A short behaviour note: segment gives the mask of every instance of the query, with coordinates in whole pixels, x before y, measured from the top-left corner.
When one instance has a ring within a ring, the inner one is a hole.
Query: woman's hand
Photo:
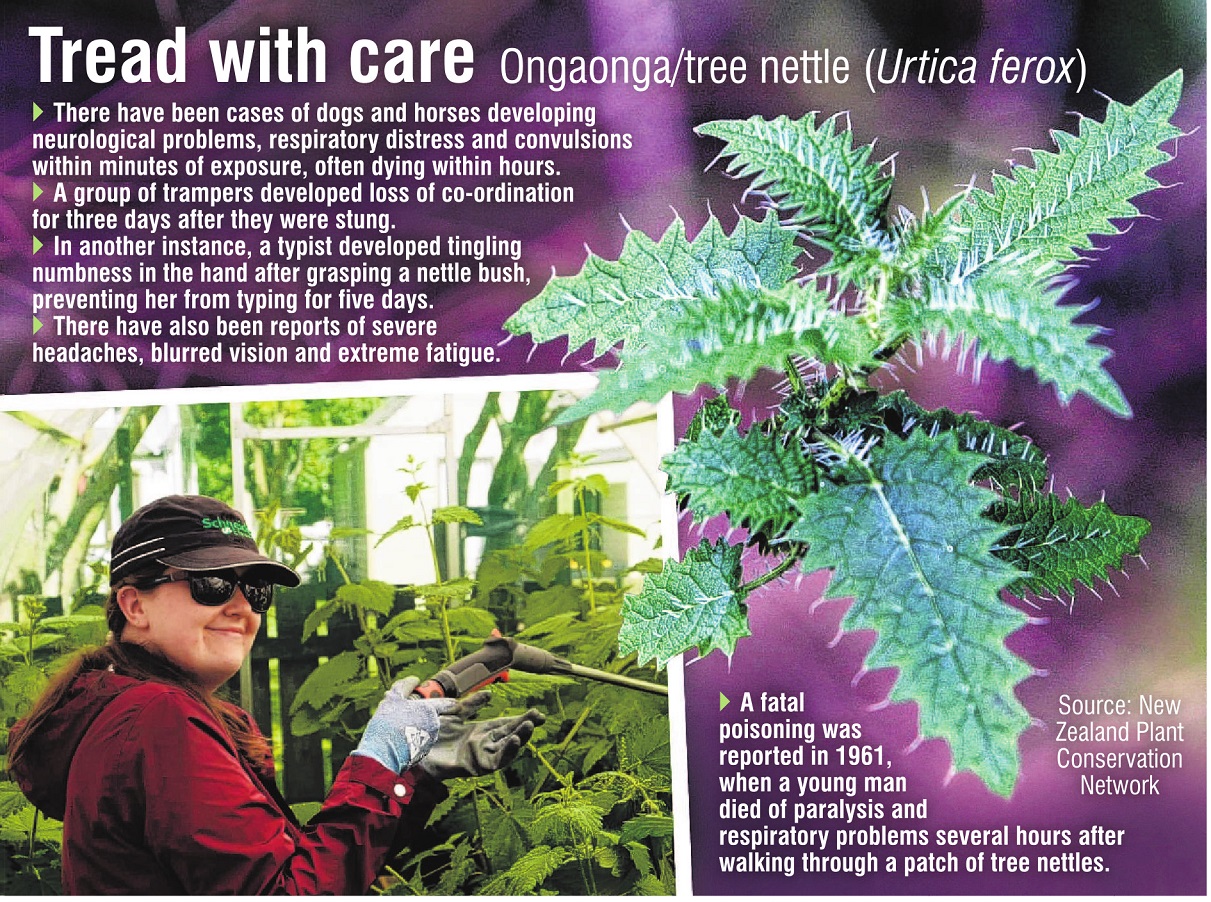
[[[421,681],[414,677],[408,677],[395,683],[383,698],[367,726],[357,748],[351,753],[371,757],[398,774],[420,761],[430,750],[438,739],[441,726],[440,716],[459,705],[455,700],[440,698],[429,699],[411,696]]]
[[[481,691],[461,699],[439,715],[439,728],[437,740],[419,764],[423,771],[438,779],[477,776],[495,771],[511,763],[539,725],[545,722],[545,715],[533,708],[521,715],[497,718],[480,723],[472,722],[473,718],[490,699],[489,691]]]

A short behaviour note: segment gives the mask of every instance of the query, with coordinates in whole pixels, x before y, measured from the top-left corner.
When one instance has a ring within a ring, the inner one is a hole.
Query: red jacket
[[[81,674],[60,706],[29,739],[28,754],[11,770],[22,791],[48,816],[63,820],[63,887],[77,894],[364,894],[388,859],[423,828],[433,805],[445,794],[440,784],[414,770],[399,776],[369,757],[349,755],[322,808],[304,828],[299,826],[274,785],[271,762],[252,763],[239,753],[209,710],[181,689],[157,682],[144,682],[102,670]]]

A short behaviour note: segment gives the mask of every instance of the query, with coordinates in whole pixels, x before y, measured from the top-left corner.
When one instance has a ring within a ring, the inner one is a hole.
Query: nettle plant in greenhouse
[[[1116,234],[1115,221],[1138,215],[1130,199],[1159,185],[1147,173],[1167,160],[1182,76],[1176,72],[1131,107],[1110,102],[1103,122],[1082,118],[1076,134],[1054,133],[1057,148],[992,179],[991,192],[973,187],[920,215],[888,209],[893,175],[868,146],[857,146],[842,117],[709,122],[696,132],[727,142],[720,156],[768,202],[763,219],[741,218],[729,235],[714,216],[692,240],[679,218],[658,241],[630,230],[617,262],[590,255],[579,274],[555,278],[507,322],[506,329],[541,342],[566,336],[571,350],[594,341],[597,355],[614,350],[618,367],[603,371],[596,391],[568,412],[573,417],[710,386],[725,393],[703,404],[679,445],[663,462],[670,488],[698,521],[724,516],[747,537],[742,543],[705,540],[646,580],[642,593],[627,598],[619,638],[621,650],[661,664],[685,650],[734,652],[738,639],[750,635],[745,604],[760,586],[791,572],[832,571],[828,597],[853,598],[842,628],[877,632],[866,666],[899,670],[890,700],[917,702],[922,736],[948,740],[956,771],[971,770],[998,794],[1011,794],[1020,767],[1016,740],[1032,720],[1013,690],[1033,669],[1005,648],[1005,639],[1029,619],[1002,595],[1068,596],[1121,568],[1149,529],[1148,521],[1052,494],[1045,452],[1021,434],[961,412],[923,409],[902,391],[880,394],[871,380],[907,345],[956,351],[976,363],[1010,361],[1054,385],[1063,403],[1082,392],[1115,415],[1130,416],[1129,404],[1103,364],[1111,351],[1091,341],[1101,330],[1074,320],[1087,309],[1060,303],[1073,266],[1088,263],[1095,236]],[[779,408],[747,428],[725,392],[766,370],[785,371],[789,386]],[[746,583],[740,563],[756,555],[765,569]],[[805,270],[812,249],[824,263]]]
[[[534,705],[548,716],[518,759],[504,772],[447,782],[450,797],[433,812],[424,841],[393,863],[381,888],[391,895],[639,894],[668,895],[675,891],[667,698],[553,675],[513,672],[508,682],[493,683],[491,716],[516,715]],[[494,629],[506,629],[517,639],[575,663],[647,681],[651,674],[617,652],[623,591],[621,580],[607,577],[601,542],[611,531],[644,536],[634,525],[587,510],[589,496],[606,496],[610,485],[600,473],[578,473],[591,459],[572,453],[546,492],[572,501],[573,513],[554,513],[533,523],[520,544],[495,549],[480,562],[474,577],[443,578],[435,532],[451,524],[480,525],[479,514],[460,504],[426,509],[422,465],[410,458],[401,470],[409,480],[404,489],[411,511],[378,538],[379,544],[397,532],[423,530],[433,561],[434,582],[408,586],[421,605],[396,611],[395,587],[376,580],[351,580],[335,545],[325,553],[344,581],[332,599],[318,606],[304,623],[304,642],[334,618],[352,617],[361,629],[352,647],[320,664],[297,690],[290,713],[290,732],[355,742],[386,687],[404,674],[428,675],[477,650]],[[318,803],[301,807],[303,816],[313,815]],[[644,573],[652,564],[644,560],[633,568]]]

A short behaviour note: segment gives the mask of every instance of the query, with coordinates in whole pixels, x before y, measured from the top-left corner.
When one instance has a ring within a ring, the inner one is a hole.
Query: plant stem
[[[384,688],[389,688],[393,682],[388,661],[376,654],[372,654],[371,657],[375,665],[375,669],[380,682]],[[364,609],[358,605],[352,605],[358,624],[363,636],[368,636],[371,631],[371,627],[365,613]],[[336,566],[345,585],[352,585],[353,581],[337,556],[333,554],[330,558]]]
[[[820,403],[820,409],[827,415],[830,410],[840,402],[840,401],[850,389],[850,378],[847,373],[844,373],[833,382],[825,396]]]
[[[893,337],[877,351],[873,355],[873,359],[881,363],[886,361],[893,357],[908,340],[910,336],[906,332]]]
[[[555,751],[561,756],[565,753],[572,740],[593,710],[594,705],[586,705],[586,706]],[[563,778],[546,760],[535,748],[536,753],[551,772],[562,782]],[[531,801],[542,791],[546,780],[546,774],[535,788],[530,797]]]
[[[434,569],[434,583],[439,586],[443,584],[440,561],[437,551],[434,533],[435,524],[430,521],[424,504],[418,492],[416,499],[416,503],[420,510],[422,523],[430,549],[431,558]],[[446,653],[446,664],[454,663],[456,653],[447,611],[447,600],[443,598],[438,602],[438,618]]]
[[[335,551],[329,554],[329,558],[334,564],[336,566],[344,584],[349,585],[353,583],[347,571],[343,566]]]
[[[447,601],[444,599],[439,602],[439,622],[446,651],[447,659],[446,664],[452,664],[456,658],[456,654],[452,632],[449,621],[448,614]]]
[[[586,836],[581,842],[577,844],[578,850],[577,856],[586,890],[586,896],[593,897],[598,896],[595,880],[592,871],[592,859],[591,854],[580,854],[579,850],[583,848],[586,852],[590,852],[591,846],[591,839]],[[573,827],[573,836],[577,837],[581,832]]]
[[[642,798],[644,808],[654,809],[656,806],[647,790],[646,783],[632,774],[622,770],[615,770],[596,774],[586,778],[580,784],[582,788],[591,783],[601,782],[605,778],[618,780],[631,786]]]
[[[801,559],[805,550],[799,546],[773,568],[764,574],[741,586],[737,589],[738,593],[748,594],[780,577],[785,573]]]
[[[384,867],[384,874],[393,878],[397,881],[389,889],[394,890],[398,887],[402,887],[408,890],[408,894],[413,895],[420,895],[403,877],[398,871],[388,865]],[[377,881],[371,888],[379,895],[385,895],[389,893],[378,885]],[[399,894],[394,891],[389,894]]]
[[[591,536],[588,524],[588,514],[586,504],[586,493],[585,488],[583,483],[576,488],[576,496],[579,503],[580,513],[586,524],[581,531],[581,541],[585,554],[585,578],[587,582],[590,614],[595,615],[597,610],[592,562]]]
[[[484,851],[484,829],[482,815],[480,808],[480,789],[477,785],[473,787],[471,795],[477,833],[479,838],[478,851],[481,857],[480,866],[481,872],[487,874],[492,872],[490,857]],[[472,849],[476,848],[473,843]]]
[[[39,815],[40,811],[35,807],[33,815],[32,825],[29,837],[28,852],[29,860],[32,865],[35,849],[35,841],[37,833]]]
[[[430,521],[423,501],[418,493],[416,503],[421,513],[421,524],[425,531],[431,555],[431,559],[434,569],[434,580],[437,585],[442,585],[440,560],[437,551],[435,538],[433,532],[435,524]]]
[[[801,374],[795,365],[793,357],[788,354],[785,361],[785,370],[793,393],[800,393],[805,390],[806,386]]]
[[[506,806],[498,794],[491,792],[486,792],[485,794],[489,803],[494,804],[501,813],[516,829],[518,835],[524,838],[526,834],[525,828],[511,809]]]
[[[561,784],[566,786],[568,783],[567,779],[556,770],[545,757],[540,750],[534,747],[534,753],[539,760],[543,765]],[[534,798],[531,795],[531,800]]]
[[[24,656],[26,666],[33,666],[35,654],[35,638],[39,631],[40,622],[46,611],[45,604],[37,598],[31,597],[22,604],[25,614],[29,617],[27,650]]]
[[[594,838],[586,832],[580,834],[584,837],[577,847],[584,850],[585,854],[581,856],[582,866],[587,876],[587,883],[588,895],[592,897],[599,895],[593,871],[593,852],[595,845]],[[573,836],[581,832],[578,827],[573,826]]]

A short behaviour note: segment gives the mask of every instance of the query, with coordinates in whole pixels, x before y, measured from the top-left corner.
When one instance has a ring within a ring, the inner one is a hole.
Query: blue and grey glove
[[[534,708],[518,716],[497,718],[480,723],[471,720],[490,699],[489,691],[480,691],[457,701],[454,706],[440,713],[438,739],[420,763],[422,770],[438,779],[477,776],[493,772],[511,763],[537,727],[545,721],[545,716]]]
[[[371,757],[398,774],[419,762],[430,750],[438,738],[442,715],[457,705],[457,701],[441,698],[428,699],[411,696],[421,681],[414,677],[409,677],[395,683],[383,698],[367,726],[358,746],[351,754]]]

